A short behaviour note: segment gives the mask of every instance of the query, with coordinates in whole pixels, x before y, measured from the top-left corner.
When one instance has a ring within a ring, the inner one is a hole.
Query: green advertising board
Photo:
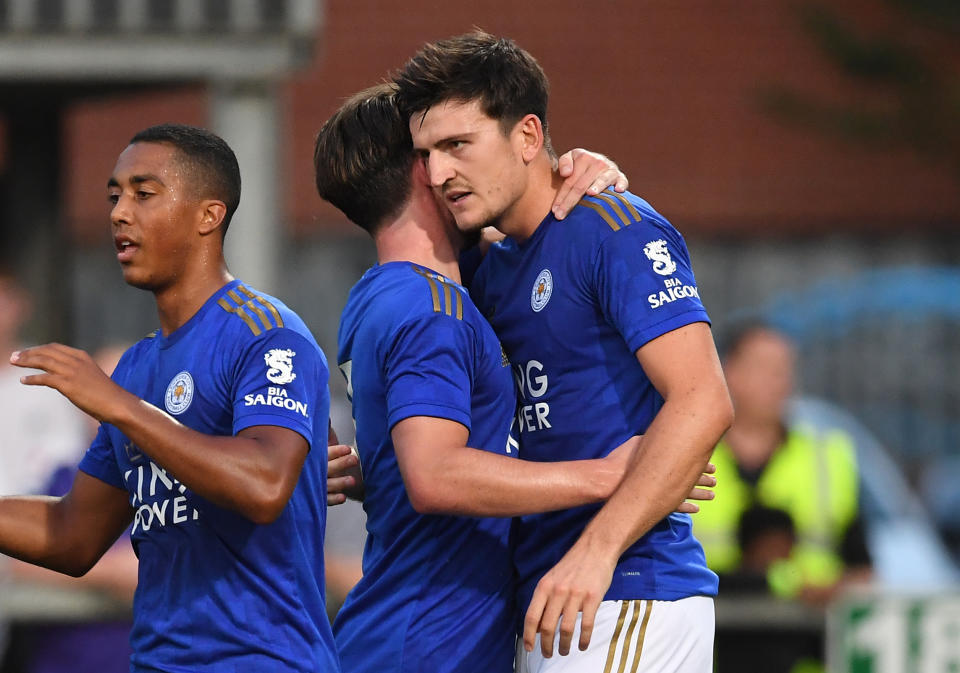
[[[952,591],[940,594],[908,595],[855,594],[846,596],[830,607],[827,623],[828,673],[960,673],[960,592]]]

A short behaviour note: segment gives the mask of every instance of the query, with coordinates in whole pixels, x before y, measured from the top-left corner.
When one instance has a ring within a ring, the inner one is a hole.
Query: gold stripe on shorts
[[[651,613],[653,601],[647,600],[643,618],[642,620],[633,662],[630,673],[636,673],[639,665],[645,638],[645,634]]]
[[[604,673],[610,673],[612,668],[615,657],[616,649],[620,634],[622,630],[627,612],[629,608],[629,602],[623,601],[616,627],[609,646],[607,658],[604,669]]]
[[[624,640],[624,644],[621,651],[620,663],[618,669],[618,673],[624,673],[626,668],[627,660],[634,630],[636,628],[640,611],[640,600],[632,600],[633,610],[633,614]]]

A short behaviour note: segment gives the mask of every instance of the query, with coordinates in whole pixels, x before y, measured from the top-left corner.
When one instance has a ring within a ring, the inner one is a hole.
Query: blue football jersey
[[[334,632],[344,670],[353,673],[487,673],[512,670],[514,651],[513,605],[514,586],[508,538],[511,520],[418,514],[410,505],[389,432],[398,421],[420,415],[457,421],[469,430],[468,446],[515,457],[517,448],[507,438],[516,402],[509,367],[493,331],[474,306],[464,288],[442,275],[408,262],[391,262],[370,269],[351,291],[340,324],[338,362],[347,379],[363,473],[368,535],[363,557],[363,577],[347,598],[335,621]]]
[[[268,425],[288,428],[302,435],[312,447],[292,497],[276,522],[261,526],[192,492],[113,426],[104,424],[80,465],[81,470],[129,493],[135,513],[131,535],[140,562],[131,638],[133,671],[235,671],[334,672],[340,670],[325,609],[323,538],[326,516],[326,449],[329,413],[328,368],[323,354],[301,319],[277,300],[234,280],[214,294],[189,321],[165,338],[158,331],[134,345],[121,360],[112,376],[120,386],[168,413],[188,427],[207,435],[232,436],[251,426]]]
[[[477,305],[490,320],[510,360],[519,389],[516,422],[520,432],[521,457],[526,460],[557,461],[600,458],[633,435],[644,432],[664,402],[637,361],[635,351],[649,341],[681,326],[708,319],[700,299],[682,236],[644,201],[632,194],[606,193],[582,200],[562,223],[548,216],[529,239],[520,243],[509,239],[492,247],[470,287]],[[694,595],[715,595],[718,578],[706,567],[702,548],[692,535],[689,515],[674,513],[659,523],[621,557],[605,599],[674,599]],[[519,518],[515,556],[519,577],[519,607],[525,611],[537,582],[573,544],[601,505],[593,505]]]

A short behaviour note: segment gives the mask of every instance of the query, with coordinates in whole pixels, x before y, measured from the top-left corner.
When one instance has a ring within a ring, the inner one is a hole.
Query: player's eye
[[[117,193],[109,193],[107,197],[108,198],[108,202],[114,205],[118,204],[119,198],[119,194]]]

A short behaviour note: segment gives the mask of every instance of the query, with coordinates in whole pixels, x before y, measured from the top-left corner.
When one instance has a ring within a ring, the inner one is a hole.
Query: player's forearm
[[[508,517],[563,509],[601,501],[612,494],[623,475],[622,471],[603,459],[546,463],[518,460],[467,447],[447,451],[427,470],[414,470],[418,473],[413,479],[407,478],[407,490],[415,509],[423,513],[438,513],[474,516],[491,516]]]
[[[291,490],[281,467],[256,440],[239,436],[212,436],[192,430],[158,408],[134,396],[130,395],[111,422],[158,464],[193,492],[219,505],[238,512],[257,523],[268,523],[276,518],[285,505]]]
[[[22,561],[74,576],[82,574],[93,564],[83,550],[76,547],[73,533],[65,523],[61,505],[62,498],[42,496],[11,496],[0,498],[0,553]]]
[[[644,450],[640,452],[614,493],[586,528],[577,544],[586,546],[599,554],[606,554],[615,559],[677,507],[686,497],[702,472],[716,444],[732,420],[732,408],[724,386],[690,392],[677,399],[668,399],[644,435]]]

